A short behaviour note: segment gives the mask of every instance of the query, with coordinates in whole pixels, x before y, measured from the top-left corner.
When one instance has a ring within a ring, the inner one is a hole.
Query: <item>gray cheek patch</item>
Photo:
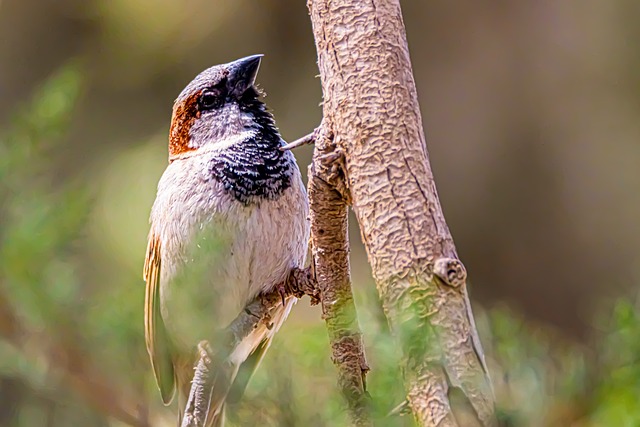
[[[194,149],[202,147],[208,144],[216,144],[237,136],[246,132],[255,126],[252,115],[247,112],[241,111],[238,104],[229,102],[219,109],[203,112],[193,125],[189,132],[190,137],[189,146]]]

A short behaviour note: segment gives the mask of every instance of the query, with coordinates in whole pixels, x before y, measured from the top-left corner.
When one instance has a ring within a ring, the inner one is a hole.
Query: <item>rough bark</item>
[[[423,426],[495,425],[493,394],[467,296],[465,268],[459,260],[439,202],[429,162],[399,0],[372,0],[367,2],[348,0],[310,0],[308,4],[312,23],[324,96],[322,132],[334,135],[333,141],[343,161],[341,172],[345,178],[342,195],[350,199],[358,220],[384,310],[404,352],[404,375],[408,401],[418,423]],[[454,394],[464,398],[451,399]]]
[[[333,361],[338,369],[338,384],[348,403],[352,426],[372,426],[369,414],[369,396],[366,390],[366,375],[368,368],[351,288],[349,258],[349,246],[347,230],[348,220],[348,208],[343,189],[343,178],[335,165],[340,163],[340,155],[336,151],[329,134],[321,132],[316,133],[313,161],[309,169],[308,189],[310,204],[311,234],[314,270],[324,318],[329,336]]]

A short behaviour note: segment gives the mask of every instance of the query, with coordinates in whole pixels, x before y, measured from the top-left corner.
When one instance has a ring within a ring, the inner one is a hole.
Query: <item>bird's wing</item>
[[[273,323],[271,330],[264,328],[262,334],[252,339],[254,343],[252,352],[240,366],[232,384],[228,395],[226,401],[232,404],[237,403],[242,397],[250,379],[262,360],[266,352],[270,346],[274,335],[281,326],[288,315],[296,299],[290,296],[285,305],[277,305],[269,314]],[[247,338],[251,341],[251,336]]]
[[[205,426],[210,427],[217,427],[221,425],[224,418],[225,407],[227,403],[234,404],[240,400],[253,373],[259,364],[269,346],[275,334],[286,318],[296,300],[294,297],[289,297],[285,304],[274,307],[269,314],[273,323],[268,327],[262,324],[252,331],[234,350],[231,355],[213,369],[213,376],[211,380],[213,384]],[[193,373],[193,365],[188,363],[180,366],[177,373],[185,398],[189,395]]]
[[[272,338],[269,337],[262,340],[253,352],[249,356],[243,364],[239,367],[238,372],[232,384],[226,400],[227,403],[234,404],[239,402],[243,395],[250,379],[260,363],[266,351],[270,345]]]
[[[280,305],[274,308],[270,313],[273,323],[270,330],[266,325],[260,325],[240,343],[241,349],[236,347],[230,356],[225,356],[226,352],[216,353],[209,347],[208,351],[213,357],[213,365],[210,369],[206,383],[210,384],[208,407],[205,424],[206,427],[217,427],[222,426],[226,403],[235,404],[240,400],[253,373],[259,364],[270,344],[274,334],[281,325],[296,299],[291,296],[285,306]],[[192,384],[195,363],[192,357],[183,357],[178,357],[179,362],[176,367],[177,384],[180,389],[180,420],[184,415],[184,410],[194,411],[194,406]],[[222,360],[217,356],[224,356]]]
[[[147,252],[144,267],[143,275],[146,282],[144,319],[145,329],[145,340],[156,380],[165,404],[169,404],[173,398],[175,387],[174,370],[171,358],[169,340],[161,314],[160,301],[161,242],[159,237],[152,230],[149,236]]]

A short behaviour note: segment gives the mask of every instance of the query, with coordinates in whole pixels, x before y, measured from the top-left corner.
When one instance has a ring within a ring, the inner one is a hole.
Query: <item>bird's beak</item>
[[[242,96],[246,90],[254,84],[263,54],[257,54],[237,60],[228,64],[227,68],[229,73],[228,76],[228,91],[238,97]]]

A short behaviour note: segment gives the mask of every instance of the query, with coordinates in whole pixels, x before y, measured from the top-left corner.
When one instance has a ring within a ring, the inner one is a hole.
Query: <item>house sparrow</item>
[[[292,269],[303,267],[309,237],[308,200],[299,169],[291,152],[278,150],[284,143],[254,84],[262,55],[254,55],[205,70],[187,85],[174,103],[169,139],[169,164],[158,184],[157,195],[150,217],[151,224],[144,270],[146,285],[144,317],[146,344],[157,383],[165,405],[170,403],[177,388],[181,414],[188,397],[194,372],[195,348],[200,341],[207,340],[214,351],[221,332],[255,296],[272,290],[285,279]],[[239,369],[253,371],[294,304],[295,297],[287,297],[270,314],[271,325],[260,325],[231,352],[220,368],[226,385],[214,392],[207,419],[207,426],[223,425],[224,403],[234,382],[245,382],[251,373],[238,375]]]

